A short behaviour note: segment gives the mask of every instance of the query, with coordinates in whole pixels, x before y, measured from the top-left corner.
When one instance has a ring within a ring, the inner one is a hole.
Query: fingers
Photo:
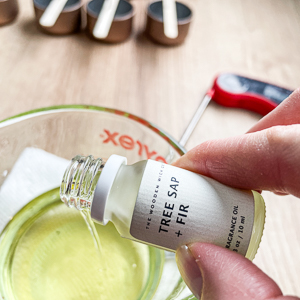
[[[251,129],[247,135],[221,140],[209,141],[198,146],[187,153],[177,161],[174,165],[180,167],[211,177],[225,184],[240,188],[259,190],[269,190],[281,195],[291,194],[300,197],[300,189],[298,186],[300,179],[300,113],[300,87],[273,111],[262,119]]]
[[[281,291],[274,281],[265,274],[255,265],[251,261],[236,253],[227,249],[219,247],[214,245],[201,243],[195,243],[188,246],[184,246],[177,250],[176,256],[179,269],[183,278],[191,290],[198,299],[202,296],[201,300],[269,300],[273,299],[279,300],[282,295]]]
[[[173,165],[213,178],[222,183],[238,188],[258,190],[267,190],[283,194],[290,193],[300,198],[300,190],[299,186],[300,178],[300,124],[287,126],[277,126],[264,130],[235,137],[205,142],[197,146],[193,149],[189,151],[177,161]]]
[[[286,100],[273,111],[254,126],[247,135],[221,140],[209,141],[194,148],[178,160],[174,165],[183,168],[211,177],[226,184],[240,188],[259,190],[269,190],[279,194],[291,194],[300,197],[300,189],[298,185],[300,178],[300,124],[300,89],[298,89]],[[184,280],[198,299],[205,300],[249,300],[300,300],[300,298],[289,296],[283,296],[277,284],[251,262],[240,255],[228,250],[209,244],[195,243],[188,246],[184,246],[177,250],[176,256],[179,269]]]
[[[201,271],[199,267],[196,262],[197,256],[197,254],[195,258],[192,253],[187,246],[183,246],[178,249],[177,248],[176,257],[176,261],[180,272],[182,277],[189,288],[197,299],[200,299],[202,293],[203,285],[203,280]]]
[[[300,124],[300,113],[299,115],[300,107],[300,87],[296,90],[274,110],[263,118],[254,126],[248,132],[253,132],[262,130],[273,126],[282,125]]]

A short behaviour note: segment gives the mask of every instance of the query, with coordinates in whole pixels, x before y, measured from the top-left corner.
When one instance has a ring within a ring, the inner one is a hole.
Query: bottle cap
[[[107,161],[102,171],[96,186],[91,208],[91,218],[98,223],[103,224],[101,225],[106,225],[108,221],[104,217],[105,209],[107,200],[112,186],[116,176],[119,170],[122,165],[127,164],[127,159],[124,157],[116,155],[111,155]]]

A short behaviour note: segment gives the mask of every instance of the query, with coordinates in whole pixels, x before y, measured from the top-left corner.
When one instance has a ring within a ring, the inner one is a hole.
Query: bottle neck
[[[86,157],[84,156],[76,155],[72,160],[69,166],[66,170],[64,174],[60,189],[60,197],[63,202],[70,207],[74,207],[79,210],[90,210],[93,199],[96,186],[101,173],[106,163],[100,158],[94,159],[91,155]]]

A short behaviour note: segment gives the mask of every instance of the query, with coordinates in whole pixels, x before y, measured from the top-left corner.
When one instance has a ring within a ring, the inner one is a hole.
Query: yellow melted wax
[[[38,198],[38,205],[34,201],[18,213],[6,228],[0,244],[0,254],[6,254],[4,270],[1,272],[7,276],[0,279],[0,294],[7,300],[73,300],[82,299],[86,300],[127,299],[138,299],[147,281],[149,272],[149,247],[122,238],[111,223],[105,226],[95,225],[98,234],[101,240],[101,257],[97,250],[88,228],[79,212],[74,209],[70,209],[60,202],[57,189]],[[30,212],[39,205],[41,209],[29,219]],[[43,207],[42,203],[47,203],[51,197],[51,204]]]

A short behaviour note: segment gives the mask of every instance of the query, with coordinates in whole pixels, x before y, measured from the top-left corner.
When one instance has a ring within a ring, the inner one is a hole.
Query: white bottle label
[[[198,241],[212,243],[235,251],[245,256],[248,248],[252,232],[254,217],[254,198],[252,192],[230,188],[211,179],[176,167],[149,160],[146,166],[139,190],[131,223],[130,232],[133,238],[171,250],[175,250],[182,245]]]

